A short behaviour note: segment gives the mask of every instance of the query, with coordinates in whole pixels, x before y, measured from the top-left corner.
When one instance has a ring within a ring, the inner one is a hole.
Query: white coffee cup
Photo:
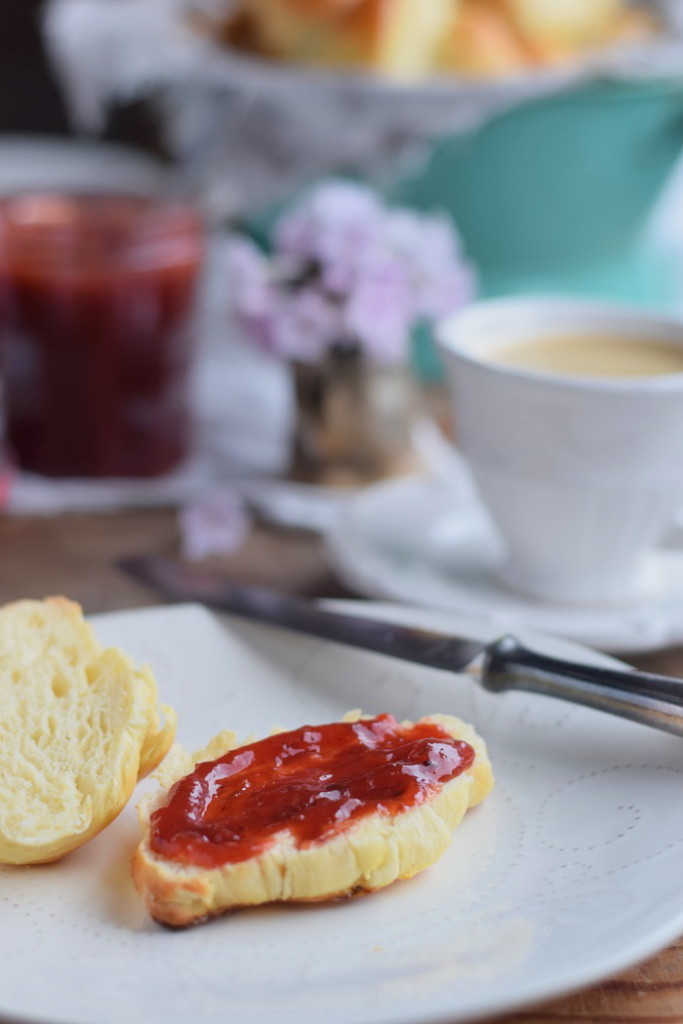
[[[443,322],[437,332],[453,398],[458,446],[468,462],[481,497],[500,532],[507,553],[498,575],[508,585],[534,597],[573,603],[622,602],[641,595],[646,584],[646,559],[683,507],[683,374],[631,378],[563,376],[505,365],[489,357],[508,343],[544,336],[582,334],[634,337],[683,345],[683,322],[628,308],[574,299],[522,297],[477,303]]]

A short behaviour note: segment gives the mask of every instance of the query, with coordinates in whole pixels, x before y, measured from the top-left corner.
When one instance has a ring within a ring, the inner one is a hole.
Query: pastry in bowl
[[[517,29],[528,50],[531,64],[550,64],[592,51],[627,36],[639,26],[644,30],[649,23],[644,12],[630,8],[621,0],[502,0],[504,12]]]
[[[408,79],[422,77],[433,68],[442,40],[454,27],[460,0],[242,0],[241,6],[255,28],[257,37],[266,51],[293,62],[335,68],[352,67],[369,68],[389,76]]]
[[[451,844],[451,833],[468,809],[484,799],[494,783],[485,745],[472,727],[449,715],[432,715],[419,721],[398,723],[390,714],[365,719],[356,711],[340,722],[283,732],[237,747],[232,734],[222,733],[195,761],[179,765],[180,779],[166,792],[139,808],[144,835],[131,863],[134,882],[154,919],[170,926],[186,926],[233,909],[274,902],[331,900],[382,888],[401,878],[409,878],[435,862]]]
[[[330,68],[365,69],[393,79],[413,81],[444,73],[468,76],[494,77],[578,59],[611,43],[647,36],[656,30],[655,20],[645,7],[634,7],[622,0],[240,0],[222,31],[228,44],[292,63]]]

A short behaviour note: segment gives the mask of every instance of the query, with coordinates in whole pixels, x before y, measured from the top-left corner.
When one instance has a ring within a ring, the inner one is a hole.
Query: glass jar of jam
[[[204,247],[203,226],[192,205],[133,197],[34,194],[9,197],[0,202],[0,358],[7,439],[21,468],[50,476],[105,477],[153,477],[175,469],[187,453],[190,437],[189,385],[194,347],[194,305]]]

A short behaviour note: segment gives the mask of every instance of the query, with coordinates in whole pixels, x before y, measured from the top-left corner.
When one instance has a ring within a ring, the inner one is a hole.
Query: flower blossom
[[[340,344],[356,346],[373,362],[394,364],[406,358],[411,330],[419,321],[440,318],[458,309],[475,295],[475,274],[463,254],[458,234],[448,217],[426,215],[413,210],[386,208],[371,188],[354,182],[333,180],[315,187],[279,219],[273,233],[273,254],[269,258],[247,239],[234,239],[229,263],[236,321],[256,344],[287,359],[313,363],[321,362],[331,347]]]

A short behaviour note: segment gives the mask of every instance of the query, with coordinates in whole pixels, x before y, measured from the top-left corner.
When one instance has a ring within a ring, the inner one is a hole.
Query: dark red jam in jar
[[[466,742],[455,739],[435,723],[421,722],[403,729],[391,715],[382,715],[366,721],[302,727],[232,750],[216,761],[202,763],[172,788],[167,803],[152,814],[150,844],[154,852],[179,862],[207,868],[243,861],[262,852],[281,830],[288,830],[300,848],[337,834],[361,817],[377,812],[390,816],[419,804],[439,787],[463,772],[474,762],[474,749]]]
[[[144,477],[160,475],[176,467],[186,454],[189,441],[189,376],[194,346],[193,309],[203,251],[203,228],[197,212],[188,204],[124,196],[26,195],[4,199],[0,204],[0,357],[8,441],[21,467],[49,476]]]

